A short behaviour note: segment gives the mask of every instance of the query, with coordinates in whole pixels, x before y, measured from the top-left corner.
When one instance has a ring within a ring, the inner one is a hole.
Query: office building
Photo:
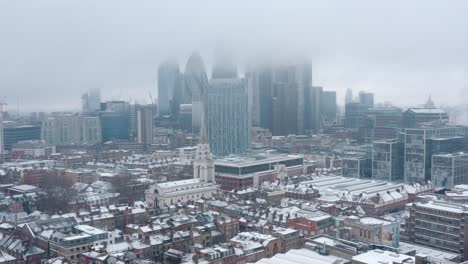
[[[182,78],[179,67],[178,62],[168,60],[161,64],[158,69],[158,116],[163,116],[167,115],[177,117],[178,111],[179,106],[181,98],[177,98],[182,94]]]
[[[272,134],[275,136],[285,136],[298,133],[297,106],[297,85],[293,83],[284,83],[276,82],[273,87],[273,100],[272,98],[273,115]]]
[[[416,243],[445,251],[458,253],[462,255],[462,261],[468,260],[468,236],[465,235],[468,222],[468,208],[463,204],[435,201],[412,203],[410,210],[410,217],[407,221],[407,227],[409,230],[409,236],[410,242]]]
[[[249,92],[252,93],[248,95],[253,99],[251,100],[252,124],[254,126],[258,126],[267,129],[272,130],[273,124],[273,72],[270,66],[261,65],[263,66],[258,66],[248,73],[248,78]]]
[[[208,140],[214,155],[219,156],[223,156],[233,154],[239,154],[245,152],[249,146],[249,140],[250,134],[248,110],[248,101],[245,81],[241,79],[212,79],[207,94],[206,109]]]
[[[306,115],[310,112],[306,103],[310,103],[311,97],[306,98],[306,94],[310,96],[310,87],[312,87],[312,67],[310,62],[304,61],[305,62],[293,63],[276,67],[275,66],[273,73],[273,85],[274,89],[273,94],[274,109],[273,110],[274,116],[273,118],[277,120],[282,118],[278,118],[274,115],[279,111],[284,111],[288,112],[288,115],[295,114],[295,121],[288,121],[295,123],[295,127],[291,130],[297,130],[290,134],[303,134],[308,127],[309,122],[306,119]],[[287,108],[282,108],[278,109],[277,105],[281,105],[282,103],[275,102],[279,100],[284,100],[285,95],[287,98]],[[316,96],[313,92],[312,96]],[[279,124],[274,124],[274,126]]]
[[[443,125],[447,124],[449,120],[449,116],[445,111],[441,109],[431,108],[410,108],[403,113],[403,128],[416,128],[424,126],[436,124],[439,125]]]
[[[366,106],[368,108],[373,108],[374,106],[374,94],[372,93],[365,92],[361,91],[359,94],[359,103]]]
[[[358,102],[352,102],[345,105],[345,114],[344,127],[347,129],[351,129],[356,130],[360,128],[361,126],[365,124],[365,120],[368,109],[369,108],[365,105]]]
[[[394,107],[380,107],[376,108],[371,108],[367,110],[364,122],[360,128],[360,140],[364,143],[370,144],[374,141],[378,140],[395,139],[397,138],[402,126],[402,113],[401,109]]]
[[[153,105],[146,105],[144,106],[139,106],[137,110],[137,119],[136,117],[137,123],[136,128],[137,134],[137,143],[143,144],[146,146],[153,144],[153,136],[154,122],[155,114],[154,116],[155,109]]]
[[[13,144],[17,143],[24,140],[41,140],[41,126],[27,125],[19,125],[13,122],[3,122],[3,140],[2,144],[5,151],[11,151]]]
[[[349,103],[352,103],[354,100],[353,92],[351,88],[350,90],[349,87],[346,91],[345,100],[345,105]]]
[[[304,174],[304,162],[302,156],[281,154],[272,154],[264,153],[264,154],[241,156],[243,157],[229,157],[222,159],[216,159],[215,164],[216,181],[220,186],[222,190],[238,190],[245,189],[249,187],[257,187],[266,181],[272,182],[283,177],[290,176],[298,176]]]
[[[382,140],[373,142],[372,155],[372,177],[374,180],[397,181],[403,180],[404,170],[404,147],[402,142],[400,142],[396,139],[392,139],[388,140]]]
[[[100,113],[102,140],[104,142],[115,140],[128,141],[130,132],[129,129],[130,125],[129,121],[130,121],[129,117],[128,112],[110,112],[106,111]]]
[[[201,57],[198,53],[193,53],[190,57],[187,62],[184,75],[184,80],[185,92],[187,101],[182,102],[185,104],[191,104],[191,115],[192,128],[189,130],[195,133],[198,133],[200,129],[201,115],[204,97],[209,84],[206,72],[205,66]],[[183,115],[186,115],[188,110],[187,106],[184,106],[184,110],[180,109],[180,111],[184,111]],[[186,116],[182,119],[187,120]]]
[[[447,188],[452,189],[455,185],[468,184],[468,153],[462,152],[457,153],[437,154],[432,156],[432,163],[431,182],[437,187]]]
[[[317,130],[321,128],[322,122],[322,98],[323,88],[315,86],[304,87],[304,129],[309,130]]]
[[[193,126],[192,119],[193,121],[192,117],[193,105],[191,104],[181,104],[180,106],[179,119],[179,124],[182,130],[191,132],[195,132],[192,130],[196,127],[198,128],[200,126]]]
[[[364,155],[358,154],[354,154],[352,155],[346,155],[346,156],[342,158],[342,176],[344,177],[357,178],[370,178],[371,174],[369,170],[370,164],[371,163],[369,159]]]
[[[432,158],[433,154],[448,153],[464,150],[468,145],[468,127],[455,127],[424,128],[408,129],[407,128],[403,136],[404,138],[404,178],[406,183],[423,182],[431,179],[431,168]]]
[[[322,119],[324,124],[332,124],[336,123],[337,119],[337,103],[336,92],[334,91],[323,91],[322,93],[321,106]]]
[[[87,117],[69,114],[61,114],[45,119],[42,124],[42,132],[41,137],[48,145],[92,145],[101,142],[101,123],[99,117]]]

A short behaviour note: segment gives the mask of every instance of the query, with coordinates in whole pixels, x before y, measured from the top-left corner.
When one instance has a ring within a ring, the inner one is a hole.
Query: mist
[[[157,95],[157,65],[169,57],[176,57],[183,71],[188,56],[194,51],[200,52],[209,70],[216,45],[223,45],[232,52],[240,69],[259,58],[304,57],[313,61],[313,83],[338,92],[338,100],[342,101],[346,88],[375,92],[377,102],[390,101],[401,106],[420,105],[431,95],[437,105],[463,105],[468,98],[459,96],[468,85],[468,1],[393,1],[386,3],[371,1],[234,1],[117,1],[113,0],[93,1],[22,1],[10,0],[0,2],[0,95],[14,108],[18,100],[21,111],[47,111],[80,109],[80,94],[92,88],[100,88],[103,99],[119,99],[149,102],[148,90]]]

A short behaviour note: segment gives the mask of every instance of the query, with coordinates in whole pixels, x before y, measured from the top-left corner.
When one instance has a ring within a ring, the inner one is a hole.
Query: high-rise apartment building
[[[248,102],[246,84],[244,80],[240,79],[212,79],[207,93],[206,108],[206,114],[208,141],[214,155],[221,156],[243,153],[249,147],[249,138],[250,134],[248,111]]]
[[[139,106],[137,110],[136,126],[137,136],[137,143],[143,144],[147,146],[153,144],[153,136],[154,122],[155,114],[154,116],[155,109],[153,105],[146,105],[144,106]]]
[[[63,115],[58,115],[45,119],[42,124],[42,138],[48,145],[92,145],[101,142],[101,124],[98,117],[87,117],[70,114],[61,114]]]

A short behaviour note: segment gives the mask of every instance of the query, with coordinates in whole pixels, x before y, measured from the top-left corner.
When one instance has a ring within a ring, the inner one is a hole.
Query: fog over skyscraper
[[[184,90],[190,102],[183,102],[192,104],[192,132],[198,132],[200,128],[201,115],[205,93],[208,86],[208,80],[204,63],[201,56],[197,53],[193,53],[189,58],[186,65],[184,75]]]
[[[158,71],[158,116],[171,115],[176,116],[180,102],[179,102],[181,94],[181,76],[179,66],[177,62],[173,60],[167,60],[159,66]]]
[[[212,72],[212,79],[222,79],[237,78],[238,76],[237,67],[233,60],[233,56],[228,49],[224,47],[219,46],[215,48],[214,57],[214,62]]]

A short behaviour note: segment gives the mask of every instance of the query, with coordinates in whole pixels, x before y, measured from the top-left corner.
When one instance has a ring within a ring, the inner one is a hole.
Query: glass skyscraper
[[[244,152],[249,146],[249,128],[248,101],[247,90],[245,80],[234,78],[232,79],[213,79],[210,83],[207,94],[206,108],[208,140],[213,154],[219,156],[225,156],[231,154],[239,154]]]

